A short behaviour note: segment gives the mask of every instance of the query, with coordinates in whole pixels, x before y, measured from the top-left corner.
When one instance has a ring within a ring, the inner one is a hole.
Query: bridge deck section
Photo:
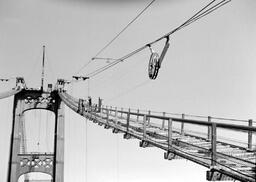
[[[85,107],[84,109],[79,108],[79,104],[77,98],[75,101],[72,97],[65,93],[60,93],[60,96],[65,103],[74,111],[100,125],[107,129],[112,128],[114,133],[124,132],[124,139],[135,138],[140,139],[140,147],[157,147],[166,151],[164,155],[166,159],[187,159],[204,166],[210,169],[207,174],[207,180],[229,180],[234,179],[242,181],[246,181],[255,182],[256,168],[256,153],[255,149],[250,149],[236,145],[232,143],[224,142],[218,139],[217,127],[221,127],[239,132],[251,132],[255,135],[256,128],[237,125],[233,125],[210,123],[206,123],[202,121],[196,121],[173,118],[173,119],[160,116],[150,115],[138,113],[133,113],[129,111],[122,111],[115,109],[101,108],[101,112],[99,112],[94,108]],[[203,125],[206,129],[210,127],[210,138],[201,134],[200,132],[194,132],[183,130],[174,126],[174,122],[185,122],[196,125]],[[153,119],[167,119],[167,125],[154,122]]]

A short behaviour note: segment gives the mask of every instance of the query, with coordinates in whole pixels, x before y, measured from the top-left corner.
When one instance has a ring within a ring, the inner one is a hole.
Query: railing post
[[[181,135],[184,135],[184,122],[181,122]],[[185,114],[182,114],[182,119],[185,119]]]
[[[162,131],[164,129],[165,125],[165,119],[163,119],[162,122]],[[163,117],[165,117],[166,113],[164,111],[163,113]]]
[[[139,115],[137,115],[137,123],[139,120]],[[139,109],[137,109],[137,114],[139,114]]]
[[[210,140],[211,140],[211,126],[208,126],[207,139]],[[208,116],[208,122],[211,123],[211,116]]]
[[[251,150],[252,150],[252,131],[248,131],[248,149]],[[250,119],[248,121],[248,126],[251,127],[253,126],[253,121],[254,120]]]
[[[146,127],[147,115],[145,114],[143,118],[143,140],[147,139],[146,138]]]
[[[146,118],[148,119],[148,125],[150,125],[150,117]],[[148,114],[149,115],[151,115],[151,111],[149,109]]]
[[[101,106],[101,111],[100,109],[99,113],[102,114],[103,106]]]
[[[127,121],[126,128],[127,134],[129,132],[129,128],[130,116],[130,107],[128,110],[127,117]]]
[[[101,108],[100,113],[101,118],[103,118],[104,110],[104,106],[102,104]]]
[[[98,112],[101,112],[102,104],[102,100],[99,96],[98,101]]]
[[[123,108],[121,108],[121,118],[123,118]]]
[[[111,116],[112,112],[112,106],[110,106],[110,111],[109,113]]]
[[[106,122],[108,126],[109,124],[109,109],[105,110],[107,111],[106,115],[107,114]]]
[[[170,148],[172,148],[172,120],[171,117],[168,121],[168,150],[169,152]]]
[[[118,119],[117,116],[117,107],[115,107],[115,125],[117,126]]]
[[[216,149],[217,137],[217,132],[216,123],[212,123],[211,126],[211,160],[212,158],[211,165],[212,167],[216,166],[217,157],[216,155],[217,147]]]

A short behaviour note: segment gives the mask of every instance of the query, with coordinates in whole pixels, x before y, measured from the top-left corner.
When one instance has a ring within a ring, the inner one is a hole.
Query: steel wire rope
[[[93,85],[99,88],[99,86],[104,87],[102,88],[111,87],[111,82],[112,84],[114,83],[118,83],[118,81],[123,80],[124,78],[128,78],[127,77],[134,72],[123,71],[123,73],[122,71],[120,75],[119,73],[117,77],[117,75],[113,74],[107,78],[102,79],[104,80],[100,79],[102,80],[96,82],[96,85]],[[126,69],[130,69],[130,68],[135,66],[136,64],[138,67],[138,63],[137,65],[136,62],[134,64],[130,65],[127,67],[126,68]],[[139,62],[139,64],[142,63],[144,62]],[[101,83],[102,82],[104,83]]]
[[[143,10],[124,27],[117,35],[113,38],[101,49],[96,53],[96,55],[80,68],[75,74],[78,74],[79,73],[91,63],[94,58],[101,54],[104,50],[112,44],[124,31],[133,23],[149,8],[156,0],[152,0]]]
[[[115,82],[120,80],[128,75],[130,72],[125,72],[125,71],[123,72],[117,76],[113,74],[107,77],[108,78],[104,77],[103,81],[102,79],[96,82],[95,86],[97,87],[99,86],[103,87],[101,86],[109,85],[108,82],[108,80],[111,84],[111,82]],[[117,77],[117,81],[116,79]]]
[[[167,37],[168,37],[172,34],[178,31],[194,22],[200,19],[218,9],[226,4],[232,0],[223,0],[220,2],[214,5],[208,9],[207,8],[217,0],[213,0],[204,7],[190,18],[182,24],[168,33],[161,37],[137,49],[118,59],[112,63],[106,66],[104,66],[88,74],[89,77],[93,77],[110,68],[134,55],[148,47],[150,45],[152,45]],[[208,10],[205,10],[206,9]]]
[[[134,86],[130,88],[129,88],[115,96],[110,98],[111,99],[106,99],[106,102],[111,102],[111,101],[121,97],[135,90],[140,87],[145,85],[149,83],[149,82],[148,78],[147,80],[145,80],[141,82],[138,84],[137,84]]]
[[[100,54],[111,44],[127,29],[130,25],[134,22],[148,9],[155,1],[156,0],[152,0],[139,14],[122,29],[119,33],[104,46],[92,59],[96,57]]]

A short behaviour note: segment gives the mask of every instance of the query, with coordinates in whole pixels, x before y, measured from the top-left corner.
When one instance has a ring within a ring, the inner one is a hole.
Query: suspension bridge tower
[[[58,94],[58,89],[62,89],[64,85],[63,81],[57,81],[56,89],[52,90],[52,84],[48,84],[48,87],[46,91],[44,89],[44,66],[45,50],[45,46],[43,46],[42,76],[41,81],[41,89],[30,89],[26,88],[24,79],[19,77],[16,81],[16,88],[22,87],[23,88],[21,91],[14,95],[13,114],[12,130],[11,132],[10,151],[7,182],[18,182],[20,176],[24,175],[25,177],[24,181],[29,182],[30,180],[26,177],[28,173],[35,172],[44,173],[50,175],[52,182],[64,182],[64,104],[60,98]],[[28,153],[26,150],[25,118],[24,116],[25,112],[30,110],[34,110],[37,109],[46,110],[55,113],[54,141],[53,152],[39,152]]]
[[[64,182],[64,112],[63,103],[59,97],[56,90],[52,91],[51,89],[51,85],[48,85],[47,91],[40,89],[24,89],[20,92],[14,96],[13,113],[13,118],[11,138],[10,147],[10,153],[8,173],[8,182],[17,182],[20,176],[32,172],[38,172],[47,174],[51,176],[53,182]],[[55,114],[54,144],[54,148],[53,153],[49,153],[43,152],[39,153],[27,153],[24,149],[25,137],[24,124],[25,120],[24,113],[29,110],[33,110],[35,109],[42,109],[50,111]]]

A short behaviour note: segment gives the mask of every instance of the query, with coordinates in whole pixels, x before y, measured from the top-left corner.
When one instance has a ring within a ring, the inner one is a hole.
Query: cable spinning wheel
[[[154,52],[154,50],[150,47],[149,46],[151,53],[151,54],[148,66],[148,74],[150,79],[156,79],[157,75],[158,75],[158,71],[160,67],[159,61],[159,57],[158,53]]]
[[[149,78],[153,80],[157,78],[158,73],[161,66],[161,64],[166,53],[169,47],[169,36],[167,36],[166,39],[167,39],[164,47],[161,53],[160,58],[158,54],[159,53],[157,53],[152,49],[150,44],[146,46],[150,47],[149,48],[151,53],[149,62],[148,67],[148,72]]]

